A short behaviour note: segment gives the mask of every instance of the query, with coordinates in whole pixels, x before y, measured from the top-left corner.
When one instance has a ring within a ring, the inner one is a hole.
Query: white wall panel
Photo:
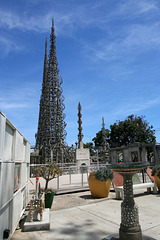
[[[27,163],[27,181],[30,177],[30,165],[31,164]]]
[[[15,140],[15,161],[22,161],[23,159],[23,137],[16,129]]]
[[[0,209],[2,205],[2,184],[0,184]],[[2,163],[0,161],[0,183],[2,183]]]
[[[9,220],[9,206],[8,206],[1,212],[0,213],[0,239],[2,240],[3,238],[3,232],[5,229],[9,229],[10,228],[9,223],[10,225]]]
[[[23,156],[22,160],[25,161],[26,149],[26,145],[27,143],[25,139],[23,139]]]
[[[4,145],[5,133],[5,129],[6,119],[0,112],[0,160],[4,159],[3,158],[4,152]]]
[[[13,201],[12,205],[13,203],[12,214],[12,231],[16,228],[20,218],[21,213],[23,209],[23,194],[20,190],[17,195],[16,193],[14,199],[13,197]]]
[[[26,143],[25,156],[25,162],[30,163],[30,143],[28,142]]]
[[[14,190],[14,168],[15,164],[13,163],[7,163],[3,162],[3,166],[2,179],[2,189],[1,194],[2,192],[2,206],[9,200],[12,198]]]
[[[20,173],[21,177],[20,175],[21,181],[21,188],[26,184],[27,180],[27,163],[21,163],[21,175]]]
[[[7,124],[6,123],[5,132],[5,137],[4,144],[5,142],[4,147],[4,160],[10,161],[12,159],[13,143],[13,138],[14,132],[13,128],[12,128]]]

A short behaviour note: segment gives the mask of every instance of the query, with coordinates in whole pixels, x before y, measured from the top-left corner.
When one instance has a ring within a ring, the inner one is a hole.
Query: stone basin
[[[124,175],[128,174],[132,174],[136,173],[140,171],[150,165],[149,164],[148,162],[138,162],[132,163],[134,162],[130,163],[130,162],[128,163],[123,163],[113,164],[109,166],[111,170],[112,170],[119,173],[119,174],[123,175],[126,174]]]

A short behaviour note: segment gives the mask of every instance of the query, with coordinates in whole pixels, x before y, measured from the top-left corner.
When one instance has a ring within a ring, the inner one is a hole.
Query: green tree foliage
[[[88,142],[84,144],[84,148],[89,148],[90,150],[90,155],[93,156],[94,155],[94,151],[93,142]]]
[[[112,125],[110,125],[110,132],[107,128],[106,131],[106,139],[110,145],[110,147],[118,147],[125,146],[134,142],[149,143],[153,143],[156,139],[155,135],[154,137],[155,131],[154,129],[153,131],[153,125],[149,126],[149,124],[144,118],[146,117],[142,116],[138,116],[130,115],[123,121],[118,121]],[[102,130],[95,134],[97,135],[92,140],[94,143],[96,148],[102,146],[103,139],[102,136]]]
[[[142,116],[138,116],[130,115],[123,121],[118,121],[112,125],[110,125],[110,143],[111,147],[115,147],[124,146],[128,144],[130,144],[134,142],[149,143],[154,142],[156,139],[154,135],[155,134],[155,130],[153,130],[153,125],[149,126],[149,123],[145,120],[143,119],[146,117]]]
[[[95,147],[99,147],[103,145],[103,141],[102,130],[100,131],[97,133],[96,132],[96,137],[95,137],[91,140],[94,142],[95,146]],[[109,130],[107,129],[105,129],[106,133],[106,139],[109,143]]]
[[[56,165],[54,162],[49,162],[45,165],[41,165],[39,168],[36,168],[36,172],[38,173],[40,177],[42,177],[46,180],[45,189],[44,188],[45,192],[47,190],[49,181],[50,181],[55,178],[57,178],[60,174],[61,176],[61,171],[59,167],[57,166]]]

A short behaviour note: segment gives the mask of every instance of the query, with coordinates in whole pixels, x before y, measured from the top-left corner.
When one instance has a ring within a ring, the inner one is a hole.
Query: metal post
[[[144,168],[142,171],[142,178],[143,184],[145,182],[144,175]]]
[[[71,166],[69,169],[69,181],[71,185]]]
[[[33,205],[33,200],[31,200],[30,203],[30,222],[33,222],[33,208],[34,210]]]
[[[59,188],[59,176],[58,174],[57,181],[57,191]]]
[[[82,171],[82,175],[81,182],[81,186],[83,186],[83,170]],[[83,167],[81,168],[83,169]]]
[[[36,175],[36,199],[38,199],[39,187],[39,178],[37,173]]]
[[[40,221],[44,220],[43,219],[43,203],[41,198],[40,203]]]
[[[147,182],[146,175],[146,169],[144,172],[144,181]]]

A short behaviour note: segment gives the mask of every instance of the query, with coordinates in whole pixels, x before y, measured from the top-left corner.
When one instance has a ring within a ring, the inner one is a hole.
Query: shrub
[[[96,179],[100,180],[101,181],[108,181],[108,179],[111,179],[112,180],[114,176],[113,177],[113,173],[109,168],[105,167],[107,168],[100,169],[95,172],[94,172]]]
[[[45,192],[48,188],[48,184],[49,182],[50,181],[55,178],[56,178],[61,175],[61,171],[59,167],[57,166],[56,165],[54,162],[49,162],[45,165],[41,165],[38,169],[37,167],[36,171],[39,175],[39,176],[44,178],[46,181],[45,188]]]
[[[158,171],[157,175],[160,179],[160,165],[155,165],[152,169],[152,174],[150,175],[154,176],[156,172],[157,171]]]

